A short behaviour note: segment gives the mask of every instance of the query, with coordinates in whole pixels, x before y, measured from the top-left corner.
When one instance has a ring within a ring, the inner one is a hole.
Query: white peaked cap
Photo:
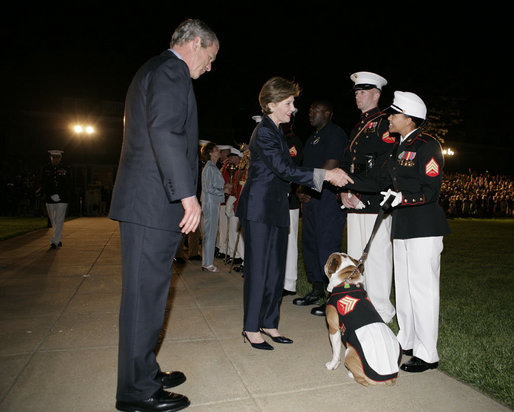
[[[48,153],[52,156],[61,156],[64,152],[61,150],[48,150]]]
[[[392,104],[389,108],[390,111],[395,111],[410,116],[426,120],[427,109],[425,104],[421,98],[415,94],[410,92],[396,91],[394,93],[394,99]]]
[[[242,157],[242,153],[238,150],[237,149],[232,147],[230,150],[230,154],[234,154],[240,157]]]
[[[377,74],[370,72],[363,71],[354,73],[350,76],[351,80],[355,83],[354,88],[355,90],[364,89],[369,89],[376,88],[382,90],[383,86],[387,85],[387,80],[381,76]]]

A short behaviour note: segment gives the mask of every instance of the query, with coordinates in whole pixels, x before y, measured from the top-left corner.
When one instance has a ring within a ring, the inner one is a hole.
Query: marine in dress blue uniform
[[[439,301],[440,256],[443,249],[443,236],[450,231],[443,211],[438,202],[442,180],[443,166],[444,160],[439,140],[425,133],[418,124],[426,119],[426,107],[423,101],[413,93],[396,91],[392,106],[387,110],[394,114],[390,118],[392,128],[397,127],[393,116],[403,115],[414,120],[416,126],[412,128],[397,141],[386,165],[388,173],[376,179],[353,175],[354,184],[346,185],[352,189],[375,192],[379,189],[389,188],[384,196],[394,195],[392,218],[392,232],[394,256],[395,284],[397,317],[399,326],[398,340],[405,351],[412,351],[413,357],[400,367],[407,372],[420,372],[437,367],[439,358],[437,350]]]
[[[387,85],[387,80],[380,75],[370,72],[354,72],[350,77],[353,82],[357,106],[361,111],[360,121],[353,128],[350,135],[350,142],[344,156],[342,167],[347,172],[365,176],[387,172],[382,167],[394,147],[395,137],[389,130],[388,115],[378,108],[378,103],[383,87]],[[395,309],[390,300],[393,270],[393,264],[391,232],[391,215],[385,215],[374,237],[364,264],[365,286],[370,299],[385,323],[391,322],[395,313]],[[362,193],[349,191],[341,193],[341,198],[352,196],[359,200],[358,206],[353,208],[347,206],[347,253],[354,258],[359,259],[371,236],[383,196],[379,192],[373,193]]]
[[[42,175],[42,190],[45,196],[46,208],[53,230],[50,248],[55,249],[62,246],[62,232],[67,208],[71,195],[72,178],[70,169],[61,163],[63,151],[59,150],[49,150],[50,158],[50,163],[43,168]]]

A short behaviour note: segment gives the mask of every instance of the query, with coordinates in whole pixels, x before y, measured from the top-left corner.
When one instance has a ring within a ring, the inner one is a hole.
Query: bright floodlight
[[[75,133],[79,133],[79,134],[83,132],[83,127],[80,125],[75,125],[73,128],[73,131],[74,129]]]
[[[94,128],[91,126],[87,126],[85,129],[86,133],[90,134],[94,133]]]

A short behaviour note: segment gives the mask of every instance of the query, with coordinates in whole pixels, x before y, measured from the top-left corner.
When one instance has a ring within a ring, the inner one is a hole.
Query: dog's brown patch
[[[345,364],[346,368],[352,372],[354,380],[360,384],[366,387],[370,384],[369,380],[365,374],[363,369],[362,362],[356,350],[352,347],[350,347],[347,352],[345,359]]]
[[[339,321],[337,310],[334,306],[330,305],[326,305],[326,320],[328,325],[329,333],[332,335],[337,332],[340,332]]]
[[[363,368],[362,361],[356,350],[350,345],[345,358],[345,365],[347,369],[351,371],[356,382],[366,387],[370,385],[380,385],[391,386],[395,385],[397,377],[392,379],[380,382],[381,381],[374,381],[367,377],[364,372]]]
[[[359,270],[354,267],[356,266],[349,266],[339,272],[341,277],[344,279],[348,278],[347,281],[350,281],[359,277],[360,277],[361,274]]]
[[[340,255],[335,253],[328,257],[329,258],[326,264],[326,271],[328,276],[329,274],[329,277],[336,272],[336,271],[339,267],[341,263],[342,259]]]

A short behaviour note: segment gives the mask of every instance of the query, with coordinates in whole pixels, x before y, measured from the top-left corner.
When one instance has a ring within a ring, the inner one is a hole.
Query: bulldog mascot
[[[402,354],[401,347],[396,337],[392,331],[383,321],[369,299],[363,285],[363,277],[356,260],[343,253],[332,253],[325,264],[325,273],[329,280],[327,289],[331,294],[326,307],[326,317],[333,354],[332,360],[324,365],[330,370],[334,370],[339,366],[341,359],[342,338],[346,346],[345,357],[345,365],[349,372],[349,376],[362,385],[394,385],[397,378]]]

